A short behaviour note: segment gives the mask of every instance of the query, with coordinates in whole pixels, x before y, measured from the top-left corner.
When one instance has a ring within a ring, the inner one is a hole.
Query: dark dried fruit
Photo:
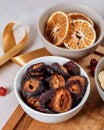
[[[49,83],[50,88],[55,89],[61,87],[63,87],[65,84],[65,80],[63,76],[61,75],[56,74],[52,75],[52,76]]]
[[[82,89],[82,93],[84,94],[86,90],[86,88],[88,84],[87,78],[83,76],[77,75],[75,76],[73,76],[68,79],[67,82],[77,82],[81,85]]]
[[[96,67],[96,66],[98,62],[95,58],[92,58],[90,62],[90,67]]]
[[[69,77],[69,75],[66,68],[58,63],[56,62],[57,63],[53,63],[52,66],[53,68],[57,73],[62,75],[65,79]]]
[[[66,82],[66,85],[68,89],[69,89],[71,93],[78,94],[82,93],[81,92],[81,87],[80,83],[73,81],[70,81]]]
[[[51,110],[52,109],[45,108],[41,106],[37,108],[38,111],[49,114],[56,113]]]
[[[45,74],[50,76],[54,74],[55,73],[57,72],[51,67],[52,66],[46,65],[45,70]]]
[[[65,112],[71,109],[72,105],[72,98],[70,92],[65,88],[62,87],[56,90],[54,95],[52,99],[51,106],[53,111],[60,113]]]
[[[30,78],[30,79],[25,80],[22,86],[21,86],[23,91],[24,97],[26,95],[30,96],[31,95],[36,95],[42,93],[44,91],[45,87],[42,81],[40,81],[34,78]]]
[[[83,91],[82,87],[80,83],[75,81],[67,81],[66,84],[66,88],[68,88],[68,89],[71,93],[73,97],[73,101],[76,102],[78,102],[83,96]]]
[[[33,108],[35,108],[35,109],[39,107],[40,106],[39,99],[38,97],[32,96],[27,96],[26,99],[27,104]]]
[[[80,75],[80,70],[79,66],[74,63],[73,61],[68,61],[70,62],[65,63],[63,66],[67,68],[69,74],[72,75]]]
[[[29,67],[26,73],[27,77],[32,77],[39,76],[43,76],[44,74],[45,63],[41,62],[40,63],[34,64]]]
[[[90,62],[90,67],[92,76],[94,76],[96,66],[98,62],[95,58],[92,58]]]
[[[5,96],[7,93],[7,89],[3,87],[0,87],[0,96]]]
[[[30,96],[32,97],[27,97],[26,100],[27,104],[34,109],[40,111],[41,112],[48,113],[52,113],[52,111],[47,108],[41,106],[40,101],[39,103],[39,98],[37,97]]]
[[[36,76],[35,79],[39,81],[40,81],[44,80],[44,76]]]
[[[45,107],[48,107],[48,105],[51,101],[55,91],[54,89],[49,89],[51,90],[45,90],[47,91],[43,92],[39,99],[40,104]]]

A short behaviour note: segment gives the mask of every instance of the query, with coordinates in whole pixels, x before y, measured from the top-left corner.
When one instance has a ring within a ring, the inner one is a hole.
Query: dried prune
[[[43,76],[44,74],[45,63],[41,62],[39,63],[37,63],[30,66],[27,71],[26,74],[28,77],[32,77],[39,76]]]
[[[73,61],[68,61],[70,62],[65,63],[63,66],[67,68],[69,74],[72,75],[80,75],[80,70],[79,66],[74,63]]]
[[[42,93],[39,99],[40,104],[45,107],[48,107],[48,103],[51,101],[55,91],[54,89],[49,89],[51,90],[46,90],[46,91]]]
[[[44,80],[44,76],[36,76],[35,79],[40,81]]]
[[[50,88],[55,89],[61,87],[63,87],[65,84],[65,80],[63,76],[61,75],[55,74],[51,76],[49,84]]]
[[[66,89],[67,87],[70,92],[71,92],[73,99],[74,102],[78,102],[83,96],[83,94],[82,87],[79,82],[74,81],[70,80],[72,81],[67,81],[66,84]]]
[[[42,93],[45,89],[45,87],[42,81],[40,81],[34,78],[30,78],[30,79],[25,80],[22,86],[21,87],[23,91],[22,90],[24,97],[26,95],[30,96],[31,95],[36,95]]]
[[[40,112],[49,113],[54,113],[52,111],[47,108],[41,106],[40,101],[39,103],[39,98],[38,97],[30,96],[31,97],[27,97],[26,100],[27,104],[34,109],[40,111]]]
[[[40,106],[39,99],[38,97],[32,96],[27,96],[26,99],[27,104],[33,108],[35,108],[35,109]]]
[[[52,110],[58,113],[66,112],[67,111],[71,109],[72,105],[72,98],[70,93],[71,92],[66,89],[67,88],[62,87],[58,89],[55,91],[55,92],[54,96],[53,96],[51,104]]]
[[[74,82],[72,81],[76,82],[80,83],[80,84],[82,87],[82,93],[84,94],[86,90],[86,88],[88,84],[87,78],[83,76],[77,75],[71,77],[66,81],[69,82],[71,81]]]
[[[50,76],[54,74],[55,73],[57,72],[51,67],[52,66],[46,65],[45,70],[45,74]]]
[[[45,108],[41,106],[37,108],[38,111],[49,114],[56,113],[51,110],[52,109]]]
[[[79,94],[81,91],[81,87],[79,82],[73,81],[68,81],[67,83],[66,81],[66,86],[71,92],[75,94]]]
[[[56,62],[52,64],[53,69],[59,74],[61,74],[65,79],[69,77],[69,75],[66,68],[58,63]]]

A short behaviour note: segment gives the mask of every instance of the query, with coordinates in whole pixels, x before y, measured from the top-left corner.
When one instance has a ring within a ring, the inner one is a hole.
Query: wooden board
[[[100,46],[101,47],[98,47],[95,53],[93,53],[86,57],[82,59],[77,61],[85,70],[89,76],[90,77],[91,85],[91,92],[89,97],[84,107],[83,108],[76,116],[69,120],[61,123],[53,124],[43,123],[35,120],[28,116],[19,105],[10,118],[3,128],[2,130],[48,130],[46,129],[53,130],[89,130],[104,130],[104,103],[99,96],[96,89],[95,85],[94,78],[90,73],[90,69],[89,65],[90,61],[92,58],[97,58],[95,59],[100,60],[102,57],[104,52],[104,48]],[[41,56],[42,53],[40,52],[45,51],[45,55],[49,55],[49,52],[46,51],[45,48],[43,48],[36,51],[36,55],[38,51],[38,55],[37,57]],[[101,53],[103,54],[100,54]]]

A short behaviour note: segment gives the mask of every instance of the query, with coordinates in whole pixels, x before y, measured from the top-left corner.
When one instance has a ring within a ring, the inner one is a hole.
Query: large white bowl
[[[97,47],[97,46],[101,44],[104,36],[104,23],[103,19],[96,11],[89,7],[78,3],[71,3],[70,1],[66,1],[64,2],[51,7],[43,12],[40,16],[40,18],[39,18],[37,26],[39,34],[41,41],[49,52],[54,55],[56,55],[70,58],[71,59],[78,59],[82,57],[84,57],[88,55],[94,51]],[[50,15],[54,12],[56,11],[63,11],[67,13],[72,12],[76,12],[83,13],[89,17],[94,21],[97,35],[97,38],[95,44],[94,44],[87,48],[78,50],[66,49],[59,47],[58,47],[54,45],[48,41],[46,40],[45,35],[45,31],[46,23]]]
[[[100,83],[98,79],[98,74],[102,71],[104,71],[104,57],[102,58],[101,59],[98,63],[95,70],[95,75],[94,76],[97,90],[102,100],[104,101],[104,91],[101,87]]]
[[[76,107],[71,110],[67,112],[56,114],[48,114],[37,111],[33,109],[26,104],[22,98],[20,91],[21,82],[26,71],[29,66],[35,63],[43,62],[49,65],[50,65],[54,62],[57,62],[61,64],[62,65],[68,61],[70,61],[69,59],[61,57],[55,56],[44,56],[46,57],[41,57],[33,60],[28,63],[20,69],[15,78],[14,85],[14,89],[16,97],[19,103],[23,109],[28,115],[34,119],[35,119],[42,122],[51,123],[57,123],[65,121],[71,118],[77,114],[81,109],[84,105],[86,101],[88,98],[90,91],[90,82],[89,78],[87,74],[82,67],[78,65],[80,67],[81,75],[85,76],[86,77],[88,81],[88,85],[85,93],[81,101]]]

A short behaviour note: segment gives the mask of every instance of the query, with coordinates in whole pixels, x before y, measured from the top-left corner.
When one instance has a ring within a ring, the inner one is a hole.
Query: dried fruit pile
[[[53,44],[57,46],[63,47],[63,46],[69,49],[75,49],[75,50],[84,48],[88,47],[94,43],[96,39],[96,33],[94,27],[94,22],[87,16],[81,13],[71,13],[67,14],[61,11],[56,11],[58,12],[54,12],[49,18],[47,22],[46,29],[46,39]]]
[[[21,88],[22,97],[27,104],[34,109],[45,113],[60,113],[65,112],[71,109],[77,105],[81,100],[86,90],[88,83],[87,78],[83,76],[80,75],[80,70],[79,66],[74,63],[73,61],[70,61],[62,65],[56,62],[51,65],[48,65],[42,62],[40,62],[36,64],[31,65],[27,70],[22,81]]]

